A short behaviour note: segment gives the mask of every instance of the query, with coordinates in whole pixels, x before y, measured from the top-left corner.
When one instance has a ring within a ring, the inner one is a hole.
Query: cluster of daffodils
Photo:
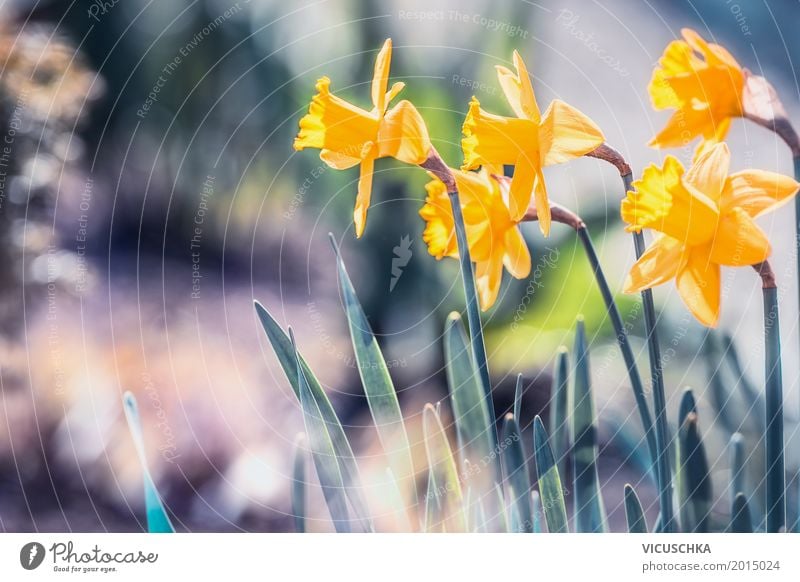
[[[552,217],[542,168],[594,153],[605,143],[603,133],[589,117],[558,99],[541,114],[526,66],[516,50],[512,58],[515,71],[497,65],[498,81],[513,116],[487,113],[473,96],[462,130],[463,163],[459,171],[445,166],[432,144],[423,118],[407,99],[389,106],[405,85],[399,82],[388,88],[392,45],[388,39],[377,56],[371,88],[372,110],[362,109],[331,94],[329,78],[321,78],[307,114],[302,118],[294,149],[317,148],[323,161],[334,169],[361,168],[353,220],[357,237],[363,235],[371,194],[374,163],[377,158],[389,157],[428,169],[431,177],[420,216],[427,222],[423,237],[433,257],[459,257],[453,203],[460,206],[481,307],[484,311],[496,302],[504,267],[516,279],[529,276],[532,258],[518,227],[522,221],[537,220],[544,236],[549,234]],[[748,74],[724,48],[706,42],[693,31],[683,30],[683,38],[667,46],[648,88],[655,109],[675,109],[674,115],[649,145],[660,148],[686,145],[686,141],[702,138],[692,167],[686,170],[676,158],[667,155],[662,166],[648,166],[621,204],[621,214],[630,232],[652,229],[657,234],[654,242],[633,267],[626,283],[626,292],[637,292],[674,279],[681,297],[699,321],[713,327],[720,316],[720,266],[754,265],[765,261],[771,252],[768,239],[753,219],[789,200],[800,186],[789,177],[753,169],[729,174],[730,153],[724,141],[732,118],[746,115],[743,99]],[[503,166],[513,166],[513,178],[504,177]]]

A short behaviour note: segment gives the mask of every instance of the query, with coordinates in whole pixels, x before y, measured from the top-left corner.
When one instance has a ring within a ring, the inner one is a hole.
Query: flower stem
[[[644,429],[651,458],[654,463],[654,476],[657,476],[657,467],[655,463],[657,456],[657,443],[652,419],[645,394],[644,387],[638,369],[633,351],[619,311],[601,266],[588,230],[585,225],[581,225],[576,232],[584,248],[589,261],[616,335],[617,341],[625,362]]]
[[[473,358],[485,391],[488,408],[493,427],[491,434],[494,444],[497,445],[497,438],[496,419],[492,396],[492,387],[489,374],[484,340],[480,316],[480,311],[475,282],[474,267],[471,260],[457,185],[453,174],[436,150],[432,147],[427,160],[419,166],[428,170],[443,182],[446,186],[452,209],[456,234],[460,268],[466,301],[468,325]]]
[[[647,338],[650,364],[656,427],[657,459],[659,487],[659,502],[662,528],[665,533],[671,533],[675,531],[674,515],[672,499],[672,478],[667,447],[669,442],[668,420],[666,409],[666,401],[660,347],[656,327],[656,316],[653,297],[651,289],[646,289],[641,292],[645,318],[645,330]],[[633,235],[636,256],[638,260],[645,251],[646,246],[643,233],[636,231]],[[622,176],[625,192],[632,188],[632,173]]]
[[[767,261],[753,266],[762,278],[764,313],[766,392],[766,494],[767,498],[766,511],[766,530],[771,533],[780,531],[786,524],[783,400],[780,331],[777,287],[774,275]]]
[[[652,291],[646,288],[641,292],[645,318],[645,328],[648,344],[655,417],[655,437],[657,453],[654,461],[656,465],[659,489],[660,522],[659,530],[669,533],[675,531],[674,514],[672,499],[672,480],[667,446],[669,441],[668,421],[666,411],[666,400],[663,379],[662,364],[656,326],[656,317]],[[632,170],[621,154],[606,144],[602,145],[586,155],[609,162],[617,168],[622,179],[624,188],[623,197],[632,189]],[[643,234],[634,232],[633,236],[636,255],[637,259],[641,257],[646,247]]]
[[[795,249],[797,264],[798,289],[800,290],[800,197],[795,196],[795,216],[796,226]],[[797,491],[796,514],[794,522],[790,531],[796,532],[800,532],[800,471],[794,476],[797,484]],[[794,176],[795,180],[800,181],[800,154],[795,154],[793,158]],[[798,318],[800,321],[800,311],[798,311]]]

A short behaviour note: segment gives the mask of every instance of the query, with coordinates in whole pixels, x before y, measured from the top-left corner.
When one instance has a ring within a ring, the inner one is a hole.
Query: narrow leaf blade
[[[149,470],[146,458],[145,449],[140,417],[136,398],[130,391],[126,391],[123,396],[123,407],[129,428],[141,466],[143,475],[145,503],[148,529],[148,533],[174,533],[174,528],[167,514]]]
[[[558,468],[555,462],[551,448],[548,442],[548,436],[539,416],[537,415],[534,420],[534,456],[537,470],[539,490],[546,523],[550,533],[568,533],[568,522],[563,490]]]

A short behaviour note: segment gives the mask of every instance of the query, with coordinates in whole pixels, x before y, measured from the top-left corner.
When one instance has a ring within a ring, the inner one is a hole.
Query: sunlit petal
[[[362,235],[365,227],[367,212],[370,204],[374,164],[374,158],[368,157],[361,162],[360,175],[358,183],[358,190],[354,213],[354,222],[356,235],[359,239]]]
[[[373,78],[371,86],[371,91],[372,101],[380,115],[385,111],[387,102],[386,93],[391,62],[392,46],[392,42],[390,38],[385,41],[376,59]]]
[[[560,163],[585,155],[595,149],[605,141],[602,131],[591,119],[575,108],[560,100],[554,100],[546,111],[539,128],[539,142],[542,162],[545,166]]]
[[[720,203],[721,210],[725,212],[734,207],[740,207],[751,216],[756,217],[773,210],[789,202],[797,194],[800,184],[790,177],[776,173],[758,170],[746,170],[732,174],[728,177]]]
[[[679,269],[676,279],[677,287],[682,300],[697,319],[706,326],[715,327],[719,319],[721,288],[720,282],[721,278],[719,265],[711,261],[709,255],[711,250],[707,247],[699,247],[694,249],[688,254],[685,264]]]
[[[482,111],[478,100],[473,97],[468,114],[463,125],[463,133],[462,146],[464,154],[464,162],[462,169],[467,170],[474,169],[485,163],[502,164],[514,164],[523,152],[537,160],[539,155],[537,139],[538,135],[537,126],[534,122],[524,119],[502,117]]]
[[[771,247],[766,235],[748,214],[740,208],[734,208],[733,210],[722,216],[716,235],[712,242],[710,260],[721,265],[732,266],[744,266],[753,265],[767,260],[771,253]]]
[[[727,178],[730,162],[730,152],[725,142],[711,145],[704,150],[684,175],[683,180],[713,200],[717,202],[720,198]]]
[[[664,283],[674,278],[682,267],[686,259],[686,248],[677,239],[664,235],[659,235],[651,246],[647,249],[633,266],[625,282],[624,289],[625,293],[635,293]]]
[[[381,122],[378,134],[378,157],[390,156],[408,164],[419,165],[427,159],[431,149],[431,144],[426,125],[420,114],[411,102],[403,100],[389,110]]]

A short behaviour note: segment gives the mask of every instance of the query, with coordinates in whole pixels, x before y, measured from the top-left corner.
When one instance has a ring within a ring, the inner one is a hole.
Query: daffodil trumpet
[[[653,476],[658,480],[658,446],[652,418],[645,394],[644,388],[632,348],[619,311],[601,265],[590,235],[585,223],[577,214],[558,204],[550,202],[550,217],[553,222],[564,224],[573,229],[581,242],[591,266],[599,289],[605,304],[627,369],[646,438],[653,467]],[[522,221],[537,221],[539,217],[536,206],[530,206],[524,216]]]
[[[661,518],[659,522],[661,530],[667,532],[674,531],[674,511],[672,499],[672,475],[667,451],[669,435],[665,392],[660,347],[656,327],[657,318],[651,288],[641,290],[653,394],[653,399],[655,418],[655,447],[656,453],[652,456],[659,489],[659,502]],[[596,149],[585,155],[608,162],[618,170],[623,183],[623,199],[632,188],[633,174],[631,167],[619,152],[604,142]],[[644,254],[646,246],[642,231],[634,231],[632,234],[637,261]]]
[[[786,525],[786,517],[784,428],[781,350],[777,285],[775,276],[768,261],[752,265],[762,280],[763,303],[764,307],[765,361],[766,371],[765,397],[766,419],[765,440],[767,465],[766,470],[766,531],[771,533],[781,531]]]

